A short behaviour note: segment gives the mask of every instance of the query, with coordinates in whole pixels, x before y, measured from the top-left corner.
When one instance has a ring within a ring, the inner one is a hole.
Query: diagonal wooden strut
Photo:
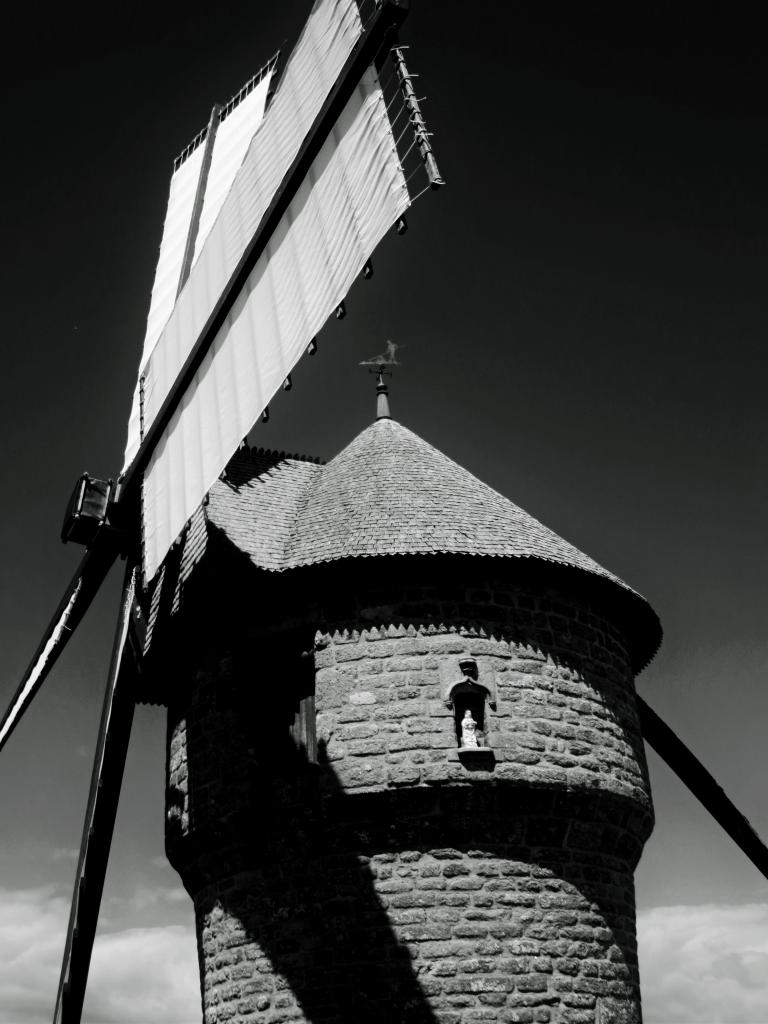
[[[85,613],[118,554],[118,548],[114,538],[105,535],[103,539],[98,541],[87,551],[70,582],[41,640],[30,664],[5,714],[0,722],[0,751],[5,744]]]
[[[131,631],[137,570],[134,563],[128,562],[102,713],[81,844],[53,1024],[80,1024],[90,963],[127,752],[135,704],[136,650],[131,650]]]
[[[207,129],[198,181],[187,236],[177,290],[176,298],[182,291],[191,270],[209,173],[212,161],[215,140],[220,121],[222,106],[216,103],[212,109]]]
[[[768,879],[768,849],[747,820],[735,806],[713,777],[695,756],[646,702],[638,694],[637,703],[643,736],[648,743],[684,783],[764,876]]]

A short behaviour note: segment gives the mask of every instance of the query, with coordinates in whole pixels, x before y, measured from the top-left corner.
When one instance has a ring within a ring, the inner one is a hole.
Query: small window
[[[486,730],[486,701],[487,693],[483,688],[466,683],[456,685],[451,693],[454,715],[457,746],[463,748],[486,747],[487,743],[485,736]]]
[[[315,700],[314,694],[300,699],[294,713],[294,717],[290,729],[290,734],[297,751],[310,763],[317,763],[317,750]]]
[[[469,771],[491,771],[496,761],[489,742],[491,723],[489,717],[491,711],[496,709],[495,693],[485,683],[478,680],[479,670],[476,658],[467,656],[460,659],[458,668],[462,676],[444,691],[447,708],[452,712],[459,759]]]

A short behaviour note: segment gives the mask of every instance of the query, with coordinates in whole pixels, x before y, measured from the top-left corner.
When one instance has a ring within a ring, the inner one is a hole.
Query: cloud
[[[54,894],[52,888],[11,892],[0,890],[0,1023],[5,1024],[23,1024],[51,1021],[57,988],[68,910],[67,902]]]
[[[134,928],[97,935],[83,1020],[87,1024],[199,1024],[201,1015],[195,937],[192,927],[176,925],[152,928]],[[0,1024],[50,1024],[53,1014],[70,903],[49,887],[16,891],[0,890]]]
[[[74,848],[56,847],[50,852],[50,856],[53,861],[70,860],[77,860],[79,855],[79,850]]]
[[[122,914],[136,912],[140,913],[148,909],[170,904],[181,904],[186,908],[191,907],[191,901],[189,896],[177,880],[171,885],[157,885],[137,884],[129,896],[111,896],[104,903],[102,913],[106,916],[113,917],[117,914]]]
[[[85,1024],[165,1024],[199,1024],[202,1015],[200,999],[198,967],[194,929],[179,925],[152,928],[137,928],[102,936],[96,941],[84,1016]]]
[[[641,978],[646,1024],[768,1024],[768,903],[737,906],[720,905],[663,907],[640,913],[638,923]],[[111,927],[109,915],[103,915],[102,930],[97,937],[84,1015],[84,1024],[198,1024],[201,1016],[194,928],[182,924],[118,929]],[[0,890],[0,1024],[49,1024],[52,1017],[70,902],[50,887],[15,891]],[[176,902],[176,889],[136,888],[134,907],[145,906],[149,899]]]
[[[768,903],[758,903],[739,906],[719,905],[661,907],[640,913],[638,919],[638,939],[644,1018],[646,1024],[768,1024]]]

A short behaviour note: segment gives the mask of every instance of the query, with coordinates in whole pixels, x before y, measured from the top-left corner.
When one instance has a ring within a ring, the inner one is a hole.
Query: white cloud
[[[768,903],[735,906],[662,907],[640,913],[638,922],[641,980],[646,1024],[768,1024]],[[192,927],[180,925],[109,930],[97,937],[84,1016],[84,1024],[198,1024],[201,1016],[195,939]],[[0,890],[0,1024],[49,1024],[52,1017],[70,902],[50,887],[17,891]],[[145,906],[148,899],[175,902],[176,889],[138,888],[134,906]],[[108,914],[101,923],[109,928]]]
[[[0,1023],[5,1024],[24,1024],[51,1021],[57,987],[68,912],[67,901],[55,896],[52,889],[37,889],[12,892],[0,891]]]
[[[85,1024],[199,1024],[202,1015],[201,1011],[196,943],[193,929],[179,925],[154,928],[137,928],[98,937],[95,945],[84,1015]]]
[[[768,903],[737,906],[719,905],[662,907],[639,913],[638,938],[644,1018],[646,1024],[768,1024]]]
[[[176,925],[152,928],[134,928],[97,935],[84,1014],[84,1024],[199,1024],[201,1016],[195,936],[192,927]],[[56,895],[52,887],[17,891],[0,890],[0,1024],[51,1024],[69,910],[69,900]]]
[[[183,904],[185,908],[191,906],[191,899],[179,882],[169,885],[148,885],[141,883],[137,884],[129,896],[112,896],[107,899],[102,909],[102,913],[105,917],[134,912],[140,913],[148,909],[170,904]]]
[[[75,848],[57,847],[50,851],[50,856],[53,861],[70,860],[77,860],[79,855],[79,850]]]

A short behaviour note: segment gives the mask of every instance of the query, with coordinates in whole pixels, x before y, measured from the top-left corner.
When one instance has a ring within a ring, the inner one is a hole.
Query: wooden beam
[[[99,532],[95,543],[86,551],[39,643],[38,647],[0,723],[0,750],[2,749],[76,628],[108,573],[119,552],[118,540],[115,534],[104,530]]]
[[[763,875],[768,879],[768,849],[746,818],[735,806],[713,777],[695,756],[657,714],[641,697],[637,696],[637,703],[642,731],[646,741],[675,773]]]
[[[199,225],[212,158],[215,140],[220,120],[222,106],[215,103],[210,115],[196,190],[185,247],[177,290],[177,299],[185,284],[191,269],[199,229]]]
[[[126,574],[103,707],[79,856],[53,1024],[80,1024],[91,957],[116,816],[134,711],[136,662],[130,650],[130,635],[133,628],[133,609],[137,570],[129,561]]]

